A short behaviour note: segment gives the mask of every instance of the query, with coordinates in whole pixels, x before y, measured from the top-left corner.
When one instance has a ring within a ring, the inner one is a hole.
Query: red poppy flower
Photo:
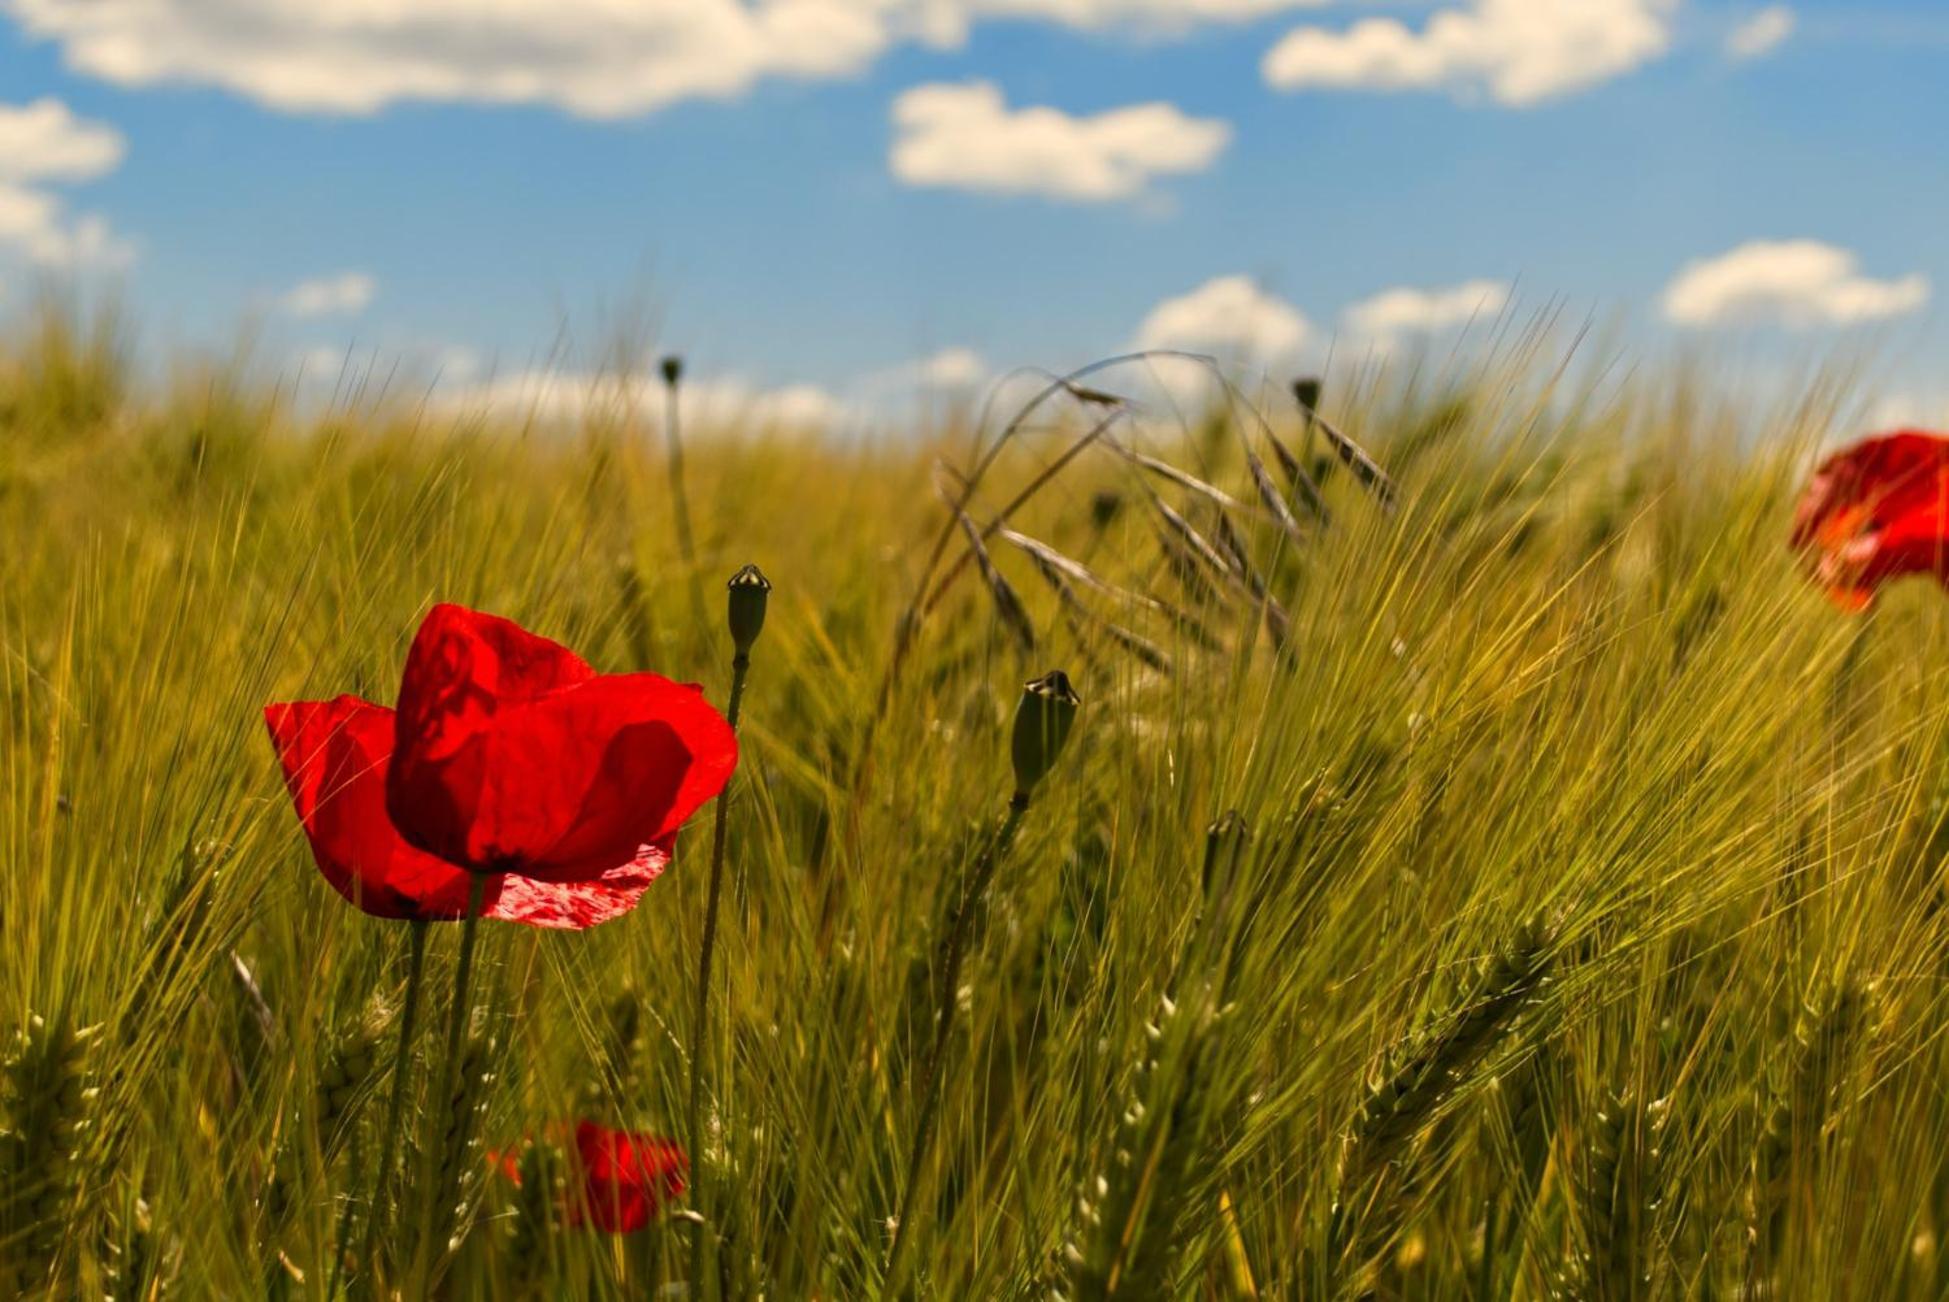
[[[608,1233],[630,1233],[643,1229],[686,1191],[688,1159],[680,1144],[651,1134],[612,1129],[584,1120],[575,1129],[575,1175],[564,1201],[563,1218],[569,1226],[588,1226]],[[522,1152],[528,1141],[515,1149],[489,1151],[488,1163],[517,1187],[522,1183]],[[560,1137],[562,1127],[550,1126],[549,1133]]]
[[[481,872],[510,872],[541,881],[581,881],[598,878],[673,836],[688,816],[722,790],[737,763],[736,734],[696,688],[649,673],[601,675],[564,647],[500,618],[451,605],[439,605],[423,621],[407,657],[398,700],[398,741],[386,781],[386,809],[405,840],[449,863]]]
[[[647,1134],[613,1130],[585,1120],[578,1124],[575,1135],[579,1191],[567,1212],[570,1225],[586,1225],[610,1233],[630,1233],[644,1228],[686,1190],[688,1159],[682,1148],[673,1141]]]
[[[1796,509],[1791,545],[1810,554],[1815,575],[1838,603],[1855,610],[1867,606],[1883,581],[1909,574],[1932,574],[1949,585],[1949,437],[1910,430],[1866,439],[1828,458],[1817,468]]]
[[[469,895],[470,874],[408,845],[394,828],[385,810],[386,775],[394,747],[394,711],[348,695],[333,700],[272,704],[264,712],[295,808],[323,875],[337,892],[370,915],[395,919],[452,920],[463,916]],[[584,929],[627,913],[668,863],[671,844],[668,838],[594,879],[560,884],[506,875],[491,876],[486,885],[483,916],[537,927]]]

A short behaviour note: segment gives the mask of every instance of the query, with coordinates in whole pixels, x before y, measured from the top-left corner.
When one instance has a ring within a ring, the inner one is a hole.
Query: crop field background
[[[1327,384],[1319,413],[1373,459],[1379,479],[1275,385],[1183,415],[1120,403],[1148,366],[1116,367],[1054,392],[1005,438],[1013,403],[918,433],[849,443],[761,426],[687,430],[683,478],[696,555],[684,562],[655,404],[558,429],[374,398],[300,415],[241,373],[138,380],[112,333],[50,315],[0,352],[0,1295],[60,1297],[847,1298],[1925,1298],[1949,1295],[1949,1044],[1943,1043],[1949,720],[1941,592],[1914,580],[1862,615],[1836,610],[1799,570],[1785,532],[1812,455],[1848,412],[1845,389],[1816,381],[1757,410],[1669,374],[1570,381],[1558,345],[1537,340],[1488,361]],[[396,1171],[374,1175],[410,956],[410,924],[365,916],[328,889],[297,826],[261,719],[265,703],[352,691],[389,704],[417,621],[440,600],[503,614],[616,672],[648,668],[728,698],[724,581],[749,561],[774,584],[743,697],[698,1135],[686,1119],[713,807],[701,812],[634,913],[578,935],[483,922],[455,1098],[437,1098],[461,927],[430,924]],[[1082,698],[1072,734],[969,915],[931,1145],[914,1161],[948,931],[1010,801],[1010,725],[1024,681],[1059,667]],[[633,1235],[574,1225],[557,1196],[564,1129],[584,1120],[668,1137],[690,1151],[688,1189]]]

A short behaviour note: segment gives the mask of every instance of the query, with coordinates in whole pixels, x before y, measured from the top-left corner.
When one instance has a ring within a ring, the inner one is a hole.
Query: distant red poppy
[[[395,830],[385,811],[386,775],[394,746],[394,712],[348,694],[332,700],[272,704],[264,713],[294,805],[322,874],[338,893],[373,917],[434,921],[461,918],[469,896],[471,874],[408,845]],[[498,874],[486,882],[483,917],[547,928],[584,929],[628,913],[667,864],[672,844],[667,838],[595,878],[571,883],[544,882]]]
[[[574,1174],[561,1211],[566,1225],[586,1226],[609,1233],[630,1233],[643,1229],[686,1191],[688,1159],[680,1144],[648,1133],[610,1129],[586,1120],[576,1125]],[[518,1187],[522,1181],[522,1153],[529,1141],[513,1149],[489,1151],[488,1163]],[[547,1133],[559,1138],[566,1127],[550,1126]]]
[[[573,1192],[568,1217],[570,1225],[586,1225],[609,1233],[630,1233],[644,1228],[687,1189],[688,1158],[682,1148],[673,1141],[647,1134],[610,1129],[588,1121],[579,1122],[575,1135],[579,1196]]]
[[[1949,437],[1910,430],[1865,439],[1829,457],[1817,468],[1796,509],[1791,541],[1795,549],[1809,554],[1815,575],[1837,602],[1853,610],[1868,606],[1882,582],[1909,574],[1932,574],[1949,586]]]
[[[426,616],[409,651],[398,699],[397,744],[386,782],[386,808],[405,841],[452,864],[480,872],[512,872],[541,881],[593,881],[672,837],[688,816],[721,791],[738,762],[736,734],[696,688],[649,673],[601,675],[567,649],[501,618],[451,605],[438,605]]]

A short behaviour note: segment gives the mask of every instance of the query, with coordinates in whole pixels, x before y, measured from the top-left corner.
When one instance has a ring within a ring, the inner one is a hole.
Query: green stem
[[[894,1296],[903,1283],[904,1251],[922,1188],[926,1164],[935,1131],[941,1096],[941,1072],[958,1006],[960,975],[974,916],[998,866],[1011,844],[1030,801],[1027,792],[1017,792],[1011,799],[1008,812],[990,844],[976,864],[952,922],[942,976],[935,1038],[922,1075],[920,1112],[886,1271],[886,1295]]]
[[[489,873],[470,873],[470,894],[462,922],[462,932],[440,1089],[433,1095],[433,1105],[444,1124],[455,1093],[456,1082],[470,1011],[470,986],[479,923]],[[431,1286],[434,1252],[431,1240],[437,1226],[441,1155],[430,1143],[422,1169],[417,1260],[414,1275],[419,1285],[414,1296],[426,1297]]]
[[[702,1115],[703,1057],[707,1039],[710,984],[720,912],[721,892],[727,840],[728,798],[720,793],[715,810],[706,915],[700,949],[699,969],[691,1042],[687,1132],[695,1201],[703,1201],[703,1152]],[[749,656],[740,652],[733,657],[733,675],[726,718],[734,732],[739,724],[742,697],[749,667]],[[694,1220],[690,1230],[689,1277],[692,1288],[701,1291],[705,1224]]]
[[[680,558],[687,573],[695,627],[705,627],[705,606],[700,577],[697,570],[685,481],[681,432],[679,422],[679,401],[678,386],[666,385],[666,435],[669,477]]]
[[[408,1063],[415,1034],[422,987],[428,923],[416,918],[409,923],[409,967],[405,999],[393,1063],[391,1085],[378,1162],[373,1172],[369,1214],[360,1260],[372,1271],[379,1224],[384,1220],[402,1114]],[[335,1298],[356,1200],[347,1200],[336,1235],[331,1279],[325,1294],[327,1299]]]

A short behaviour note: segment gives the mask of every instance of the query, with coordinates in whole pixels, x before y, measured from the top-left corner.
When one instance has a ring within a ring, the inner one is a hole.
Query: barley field
[[[762,425],[686,429],[676,475],[656,400],[559,426],[355,390],[312,412],[245,369],[139,376],[114,328],[50,314],[0,347],[0,1296],[64,1298],[1936,1298],[1949,1296],[1949,1048],[1941,1034],[1949,959],[1949,702],[1942,593],[1917,579],[1856,614],[1827,601],[1785,545],[1795,498],[1818,449],[1851,432],[1847,386],[1819,379],[1755,404],[1678,373],[1567,365],[1569,345],[1538,337],[1485,359],[1330,378],[1310,420],[1276,376],[1194,409],[1134,399],[1158,361],[1117,365],[916,429],[849,441]],[[573,648],[604,674],[655,670],[728,710],[733,675],[726,581],[754,563],[771,583],[738,706],[739,764],[632,911],[584,931],[369,916],[321,877],[264,728],[267,704],[353,693],[390,706],[417,626],[437,602],[489,611]],[[587,1205],[572,1131],[586,1123],[665,1141],[646,1213],[624,1233]],[[1021,726],[1054,698],[1023,687],[1060,668],[1080,701],[1064,729]]]

